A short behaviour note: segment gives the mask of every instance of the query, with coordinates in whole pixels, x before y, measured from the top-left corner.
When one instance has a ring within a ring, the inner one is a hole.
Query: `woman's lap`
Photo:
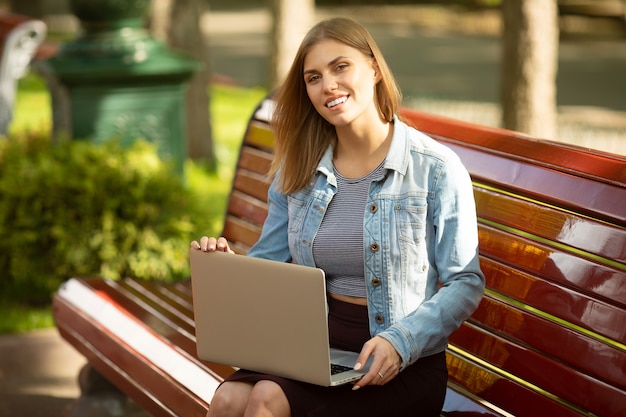
[[[341,417],[360,416],[381,417],[392,416],[396,417],[411,416],[439,416],[443,403],[447,378],[447,371],[445,361],[445,352],[424,358],[408,367],[385,386],[365,386],[353,392],[351,384],[335,387],[323,387],[276,376],[257,373],[245,370],[238,371],[226,380],[253,383],[263,380],[269,380],[278,384],[288,399],[293,417]]]
[[[335,416],[342,417],[356,416],[363,417],[439,416],[443,403],[447,378],[447,371],[444,352],[417,360],[418,361],[404,370],[394,379],[384,386],[365,386],[353,392],[351,384],[335,387],[322,387],[285,378],[243,370],[238,371],[225,380],[253,383],[264,380],[273,381],[279,385],[288,399],[293,417],[314,417],[318,416],[331,417]],[[348,350],[359,351],[364,343],[370,338],[367,311],[367,307],[340,302],[329,298],[329,332],[332,346]]]

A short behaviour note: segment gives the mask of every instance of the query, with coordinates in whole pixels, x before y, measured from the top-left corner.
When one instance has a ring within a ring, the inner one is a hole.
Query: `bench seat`
[[[449,416],[622,416],[626,406],[626,203],[626,158],[536,139],[505,130],[476,125],[403,108],[401,115],[411,124],[452,148],[461,158],[472,176],[477,207],[481,266],[488,280],[485,295],[474,315],[451,336],[447,356],[450,380],[443,414]],[[201,361],[196,358],[192,301],[188,281],[166,285],[126,279],[115,281],[98,278],[73,278],[62,287],[54,298],[54,315],[61,335],[87,357],[89,364],[154,416],[204,416],[217,384],[234,370],[230,367]],[[222,231],[238,253],[246,253],[259,235],[267,211],[266,196],[269,185],[265,177],[272,156],[273,136],[268,124],[272,106],[271,100],[264,100],[251,118],[243,141]]]

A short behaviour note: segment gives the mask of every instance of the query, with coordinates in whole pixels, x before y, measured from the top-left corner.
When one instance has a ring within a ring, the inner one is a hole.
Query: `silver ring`
[[[380,372],[378,372],[379,377],[382,378],[385,376]]]

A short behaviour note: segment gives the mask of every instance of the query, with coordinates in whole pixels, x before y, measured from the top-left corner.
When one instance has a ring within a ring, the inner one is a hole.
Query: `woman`
[[[447,379],[445,352],[448,335],[470,316],[479,303],[485,283],[478,263],[476,214],[469,175],[456,155],[430,138],[403,123],[395,116],[401,96],[389,69],[373,39],[360,24],[341,17],[318,23],[304,38],[286,80],[276,95],[276,107],[272,122],[275,133],[275,156],[271,172],[276,175],[269,189],[269,212],[260,238],[247,255],[319,267],[326,271],[329,308],[329,331],[332,346],[360,352],[355,369],[372,357],[371,369],[354,385],[326,388],[240,369],[217,389],[207,416],[439,416],[444,399]],[[225,239],[204,237],[190,245],[197,250],[233,252]]]

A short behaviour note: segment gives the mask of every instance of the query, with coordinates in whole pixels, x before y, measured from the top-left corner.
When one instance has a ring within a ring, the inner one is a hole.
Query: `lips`
[[[328,108],[332,108],[338,105],[346,102],[348,98],[347,96],[343,96],[341,97],[335,98],[330,100],[325,103],[325,106]]]

